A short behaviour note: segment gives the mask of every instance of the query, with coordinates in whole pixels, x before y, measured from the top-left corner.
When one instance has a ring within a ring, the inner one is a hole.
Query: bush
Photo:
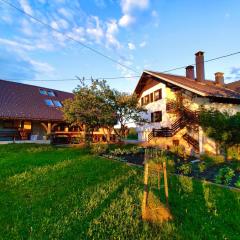
[[[132,154],[136,154],[140,152],[140,148],[135,146],[131,147],[130,149],[122,148],[117,148],[113,150],[110,151],[110,154],[117,156],[118,155],[123,155]]]
[[[240,175],[239,177],[235,184],[236,187],[240,188]]]
[[[185,147],[181,145],[175,146],[174,145],[170,147],[170,150],[171,152],[176,154],[180,156],[181,157],[186,158],[186,154]]]
[[[219,184],[229,185],[232,179],[235,175],[234,170],[228,167],[223,167],[225,168],[221,168],[218,173],[216,177],[215,178],[215,182]]]
[[[107,144],[99,143],[95,143],[97,144],[92,144],[90,148],[90,152],[95,155],[101,155],[106,153],[108,149],[108,145]]]
[[[206,163],[205,162],[201,162],[198,164],[199,170],[199,172],[202,173],[206,170]]]
[[[178,168],[179,173],[186,175],[190,175],[192,171],[192,165],[188,163],[184,163],[186,164],[183,164],[180,166]]]
[[[240,160],[240,150],[238,146],[235,146],[228,148],[228,155],[229,159],[233,159]]]
[[[174,173],[175,171],[175,163],[173,159],[168,159],[167,163],[167,167],[168,171]]]
[[[203,154],[200,156],[200,160],[204,161],[205,162],[207,167],[217,164],[225,162],[224,161],[224,156],[218,155],[214,155],[206,154],[207,153]]]

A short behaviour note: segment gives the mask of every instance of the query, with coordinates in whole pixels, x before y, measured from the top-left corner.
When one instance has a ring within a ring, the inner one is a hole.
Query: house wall
[[[199,110],[202,106],[206,109],[211,110],[209,109],[214,109],[218,110],[222,112],[226,112],[226,111],[231,115],[233,115],[240,111],[240,105],[238,104],[223,103],[211,102],[209,98],[193,96],[192,98],[186,95],[183,96],[186,97],[186,98],[183,103],[186,106],[190,108],[188,109],[195,111],[195,110]]]
[[[162,99],[153,102],[146,105],[145,106],[146,110],[147,108],[147,113],[144,113],[143,117],[148,120],[149,123],[145,124],[143,125],[145,126],[137,126],[136,130],[138,134],[138,139],[141,141],[147,141],[148,134],[152,131],[153,128],[160,128],[168,125],[169,121],[168,117],[166,113],[166,85],[162,83],[159,83],[148,89],[144,91],[143,91],[139,99],[139,104],[141,104],[141,98],[160,89],[162,89]],[[151,113],[156,111],[162,111],[162,122],[152,123],[151,122]]]
[[[161,123],[150,123],[140,127],[137,127],[138,137],[139,141],[147,141],[149,133],[151,132],[153,128],[158,128],[170,126],[173,119],[170,113],[166,113],[166,105],[167,101],[176,100],[177,98],[175,91],[170,88],[166,87],[166,84],[160,83],[144,91],[140,97],[139,104],[141,100],[141,98],[161,88],[162,90],[162,99],[155,102],[149,104],[145,106],[148,111],[145,116],[150,122],[151,118],[151,112],[162,111],[162,115],[163,119]],[[216,154],[216,145],[215,141],[206,136],[200,126],[198,132],[192,133],[188,132],[188,129],[183,129],[180,133],[173,137],[169,138],[155,138],[151,140],[150,144],[165,147],[170,147],[173,143],[174,140],[179,140],[181,145],[183,145],[189,154],[192,150],[191,146],[187,144],[185,140],[182,138],[183,134],[187,132],[197,140],[199,141],[199,145],[200,153],[207,152]],[[205,109],[215,109],[223,112],[227,111],[229,114],[233,115],[240,111],[240,105],[238,104],[219,103],[215,102],[211,102],[209,98],[205,97],[201,97],[189,91],[185,91],[183,94],[183,105],[189,109],[193,111],[199,110],[203,105]]]

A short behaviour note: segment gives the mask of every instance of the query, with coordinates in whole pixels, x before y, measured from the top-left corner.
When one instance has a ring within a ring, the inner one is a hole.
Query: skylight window
[[[56,107],[62,107],[62,103],[60,101],[56,100],[53,101],[53,102]]]
[[[47,91],[43,89],[39,89],[40,94],[43,95],[47,95]]]
[[[48,90],[50,91],[47,91],[48,96],[55,96],[55,94],[52,90]]]
[[[44,100],[46,105],[49,106],[54,106],[54,105],[53,101],[49,99],[46,99]]]

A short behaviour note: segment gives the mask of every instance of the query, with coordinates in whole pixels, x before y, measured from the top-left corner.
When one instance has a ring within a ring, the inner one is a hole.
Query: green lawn
[[[141,222],[141,200],[143,192],[143,174],[142,169],[127,166],[126,164],[88,155],[84,149],[55,148],[50,146],[24,145],[1,145],[0,150],[0,239],[135,239],[240,239],[240,193],[210,185],[184,177],[170,176],[169,181],[170,206],[174,220],[162,225],[153,225]]]

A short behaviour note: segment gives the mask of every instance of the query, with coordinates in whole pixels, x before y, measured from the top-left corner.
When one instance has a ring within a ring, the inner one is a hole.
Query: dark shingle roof
[[[49,99],[61,101],[73,97],[72,93],[65,92],[46,88],[19,83],[2,80],[0,80],[0,118],[5,119],[15,119],[38,120],[42,120],[63,121],[63,114],[59,108],[47,106],[44,101],[45,99]],[[54,91],[55,95],[54,97],[39,94],[39,89],[52,90]]]
[[[144,72],[141,78],[144,77],[144,74],[150,75],[155,77],[155,78],[160,80],[161,79],[172,84],[188,90],[193,92],[201,96],[208,97],[227,98],[236,99],[240,99],[240,93],[233,90],[224,86],[220,86],[216,85],[213,81],[206,80],[203,82],[198,82],[195,80],[190,79],[183,76],[168,74],[152,71],[144,71]],[[138,85],[135,90],[135,93],[138,89]]]

